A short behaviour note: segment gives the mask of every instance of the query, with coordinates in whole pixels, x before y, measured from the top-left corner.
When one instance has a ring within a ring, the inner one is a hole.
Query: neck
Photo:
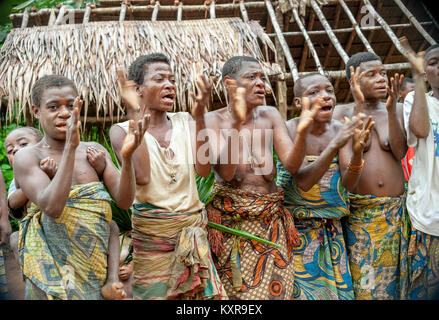
[[[45,135],[41,141],[43,147],[48,148],[55,150],[63,150],[65,145],[66,140],[56,140],[51,138],[46,135]]]
[[[368,99],[366,98],[364,103],[363,106],[366,109],[376,109],[380,104],[381,100],[376,98]]]
[[[437,99],[439,100],[439,87],[432,87],[433,96]]]
[[[331,120],[327,122],[313,121],[313,122],[310,128],[310,133],[316,136],[319,136],[323,134],[328,130]]]
[[[150,120],[149,127],[154,127],[163,126],[168,124],[167,112],[165,111],[153,109],[148,109],[148,111],[150,115]]]
[[[244,124],[249,122],[253,120],[254,120],[255,116],[254,113],[254,109],[257,107],[249,107],[247,106],[245,118],[243,122],[242,123]],[[227,106],[228,111],[231,115],[232,113],[232,111],[231,111],[234,106],[233,100],[231,103],[230,101],[228,108]]]

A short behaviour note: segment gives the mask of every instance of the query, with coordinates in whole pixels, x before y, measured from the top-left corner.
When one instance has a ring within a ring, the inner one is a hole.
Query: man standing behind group
[[[343,120],[344,116],[351,116],[359,112],[371,116],[375,124],[368,143],[363,150],[364,162],[358,184],[350,196],[350,213],[347,224],[347,246],[356,299],[397,299],[404,298],[407,284],[407,216],[405,208],[404,177],[401,160],[406,154],[407,148],[403,125],[402,106],[397,103],[402,78],[396,74],[389,89],[387,76],[380,58],[373,53],[361,52],[351,56],[346,65],[346,72],[356,102],[335,108],[334,119]],[[388,92],[389,96],[386,103],[382,102]],[[345,165],[341,164],[341,170],[345,170]],[[356,77],[351,76],[355,70]],[[358,82],[356,87],[354,81]]]
[[[363,115],[354,116],[343,123],[332,119],[336,98],[332,84],[326,77],[318,73],[313,73],[299,78],[294,85],[295,104],[307,113],[307,104],[319,103],[322,107],[307,132],[306,154],[304,162],[299,170],[293,175],[286,171],[281,163],[278,163],[278,171],[277,184],[285,190],[284,204],[293,214],[300,237],[300,244],[294,248],[294,294],[296,299],[305,300],[349,300],[354,299],[352,280],[348,264],[348,260],[341,219],[349,214],[349,206],[347,189],[352,190],[358,181],[359,173],[355,168],[361,165],[363,158],[363,149],[368,139],[370,130],[373,125],[370,118],[361,131]],[[288,121],[287,125],[291,138],[295,139],[298,117]],[[349,161],[349,168],[340,173],[339,162]],[[352,136],[355,141],[344,148]]]
[[[424,58],[421,54],[415,54],[409,45],[407,39],[403,38],[401,42],[407,50],[409,60],[412,66],[412,71],[415,82],[415,90],[407,95],[404,104],[404,120],[408,144],[415,148],[415,152],[411,176],[408,185],[407,208],[412,224],[412,235],[410,239],[409,259],[411,268],[410,280],[409,299],[439,299],[439,293],[439,147],[439,45],[432,45],[425,52]],[[431,87],[431,91],[426,93],[425,80]]]
[[[284,121],[276,107],[265,106],[266,80],[262,69],[256,58],[245,56],[234,56],[223,65],[222,76],[229,97],[228,106],[208,113],[206,117],[206,127],[216,132],[217,139],[209,139],[217,161],[214,167],[216,181],[212,192],[215,196],[207,207],[210,221],[247,232],[283,246],[278,248],[252,240],[210,229],[209,242],[216,257],[216,266],[230,299],[292,299],[294,278],[292,258],[292,248],[298,240],[292,217],[282,204],[283,192],[275,184],[276,169],[273,156],[273,146],[278,158],[287,170],[293,173],[299,168],[304,156],[304,139],[305,131],[319,110],[319,105],[304,113],[297,127],[297,136],[293,143],[290,138]]]
[[[199,132],[205,128],[204,111],[210,96],[211,84],[202,77],[196,81],[200,90],[198,96],[192,95],[196,102],[193,109],[194,120],[188,112],[171,113],[176,97],[176,87],[174,75],[167,57],[160,53],[154,53],[138,57],[130,66],[127,82],[123,73],[119,72],[119,79],[122,86],[122,95],[128,110],[128,118],[135,118],[147,114],[150,119],[149,125],[139,148],[133,155],[134,168],[136,177],[136,193],[132,218],[133,268],[132,291],[134,299],[223,299],[227,296],[214,267],[209,248],[206,229],[207,217],[204,207],[198,196],[195,173],[206,178],[210,172],[210,165],[208,161],[202,163],[195,155],[199,147],[205,142],[195,138]],[[111,142],[117,158],[121,159],[122,144],[129,129],[129,121],[113,125],[110,131]]]

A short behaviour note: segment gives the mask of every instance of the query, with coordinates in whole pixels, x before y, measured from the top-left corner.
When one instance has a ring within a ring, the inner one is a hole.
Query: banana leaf
[[[226,226],[209,221],[207,225],[212,228],[238,236],[257,241],[264,244],[273,246],[279,248],[284,248],[284,247],[277,244],[264,239],[258,237],[244,231],[239,230],[227,227]]]
[[[196,175],[196,182],[200,201],[201,201],[206,205],[210,202],[214,195],[215,194],[211,194],[212,189],[214,184],[215,178],[213,171],[211,171],[209,175],[207,177],[203,177]]]

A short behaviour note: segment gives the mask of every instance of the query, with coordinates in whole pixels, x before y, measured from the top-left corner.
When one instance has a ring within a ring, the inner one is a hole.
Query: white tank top
[[[174,212],[195,213],[205,206],[199,199],[195,176],[195,171],[193,154],[189,124],[189,115],[186,111],[176,113],[167,113],[168,118],[171,120],[172,130],[169,147],[165,148],[161,147],[157,140],[150,134],[147,131],[144,136],[148,149],[150,160],[150,182],[145,185],[136,185],[136,194],[134,203],[149,203],[155,206]],[[128,132],[128,121],[116,124]],[[169,155],[173,153],[173,158],[169,159]]]

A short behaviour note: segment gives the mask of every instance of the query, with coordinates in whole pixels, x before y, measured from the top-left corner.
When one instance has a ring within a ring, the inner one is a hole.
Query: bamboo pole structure
[[[56,20],[56,16],[54,11],[52,10],[49,17],[49,20],[47,24],[49,26],[55,25],[54,24]]]
[[[157,2],[155,3],[151,19],[151,21],[156,21],[157,19],[159,9],[160,5],[160,2],[159,1],[155,1]]]
[[[303,49],[299,65],[299,72],[303,72],[305,68],[308,54],[308,47],[305,42],[305,45]],[[310,31],[311,32],[314,26],[315,18],[315,13],[312,11],[311,10],[308,26],[308,35]],[[299,32],[297,32],[301,34],[303,33]],[[284,31],[284,35],[286,34]]]
[[[300,18],[296,7],[292,7],[292,11],[294,18],[300,29],[303,34],[304,37],[309,49],[310,50],[315,62],[316,66],[317,69],[319,73],[323,74],[323,69],[319,60],[319,58],[312,42],[309,36],[308,35],[306,30]]]
[[[105,7],[103,8],[97,8],[93,9],[93,14],[97,16],[104,15],[119,15],[120,13],[121,7]],[[205,10],[205,4],[201,5],[183,5],[181,9],[185,12],[197,12]],[[133,13],[139,14],[153,11],[154,6],[131,6],[130,9]],[[232,3],[222,3],[214,5],[216,12],[219,12],[236,8],[236,5]],[[265,2],[261,1],[254,1],[252,2],[246,2],[245,4],[246,8],[253,9],[264,9],[266,6]],[[29,18],[40,17],[45,15],[49,15],[52,9],[44,8],[36,12],[32,12],[29,14]],[[160,6],[160,11],[163,12],[170,13],[174,12],[178,10],[174,5],[166,5]],[[86,9],[71,9],[75,15],[83,15]],[[10,19],[13,20],[16,18],[22,18],[22,13],[18,14],[13,14],[9,15]],[[57,15],[61,9],[54,9]]]
[[[281,79],[276,82],[276,95],[277,105],[278,109],[284,120],[288,119],[287,118],[288,107],[287,102],[287,86],[285,80]],[[283,53],[282,55],[282,46],[278,38],[275,38],[275,44],[276,52],[275,61],[280,67],[284,74],[286,70],[285,65],[285,58]],[[284,26],[283,19],[283,14],[278,6],[275,10],[275,17],[280,29],[282,30]]]
[[[410,62],[409,64],[405,62],[403,63],[384,64],[383,66],[386,71],[403,70],[410,70],[411,68]],[[346,74],[345,70],[324,70],[324,75],[332,79],[342,78],[346,78]],[[293,80],[291,74],[287,73],[283,75],[273,75],[269,78],[275,80],[279,78],[284,78],[284,79],[289,81]],[[314,72],[299,72],[298,75],[300,77],[309,74]]]
[[[392,56],[395,49],[395,45],[392,43],[391,42],[390,47],[386,55],[382,61],[384,64],[388,63],[389,60],[391,56]],[[401,37],[403,30],[402,28],[398,28],[396,31],[396,35],[398,38],[399,39]],[[400,20],[401,24],[405,19],[405,18],[403,15]]]
[[[181,0],[178,4],[177,17],[177,21],[181,21],[182,19],[183,1],[182,3]]]
[[[409,20],[418,31],[431,45],[436,44],[436,42],[426,31],[413,15],[402,2],[401,0],[394,0],[394,1],[401,10],[407,17]]]
[[[353,32],[355,29],[351,27],[347,28],[345,28],[333,29],[334,34],[335,33],[342,33]],[[392,28],[392,29],[401,28],[408,28],[413,26],[409,23],[405,23],[403,24],[393,24],[388,26]],[[292,31],[290,32],[285,32],[282,34],[286,37],[291,37],[303,35],[301,31]],[[309,30],[307,31],[308,35],[322,35],[327,34],[325,30]],[[361,27],[360,29],[364,31],[383,29],[382,26],[370,26],[366,27]],[[433,22],[420,22],[420,24],[426,26],[433,25]],[[274,33],[268,33],[267,35],[270,37],[274,37],[277,35]]]
[[[328,22],[324,16],[323,13],[318,5],[315,1],[316,0],[311,0],[310,2],[313,9],[322,24],[327,32],[329,38],[337,51],[342,58],[345,63],[347,62],[349,58],[347,54],[342,47],[336,36],[333,32]]]
[[[21,28],[23,28],[27,27],[28,22],[29,18],[29,7],[26,7],[23,14],[23,19],[21,24]]]
[[[323,66],[325,69],[332,55],[332,50],[333,52],[334,47],[331,42],[330,41],[327,49],[327,53],[325,58],[323,62]],[[334,25],[334,29],[337,28],[340,20],[341,11],[341,7],[337,4],[336,9],[335,20]]]
[[[54,25],[59,25],[61,22],[64,16],[66,8],[63,4],[59,10],[57,18]]]
[[[349,8],[346,4],[344,0],[339,0],[339,2],[341,6],[347,15],[353,26],[357,35],[363,43],[367,51],[372,52],[370,53],[375,53],[373,49],[362,32],[359,26],[358,25],[357,19],[355,19],[352,13]]]
[[[374,18],[383,28],[400,53],[407,57],[407,53],[401,45],[397,37],[389,26],[386,22],[378,13],[371,4],[369,0],[362,0],[365,4],[370,10],[373,15]]]
[[[215,9],[215,2],[216,1],[212,0],[210,4],[209,12],[210,14],[210,19],[214,19],[216,18]]]
[[[91,7],[90,3],[87,3],[86,6],[83,18],[83,24],[85,24],[89,22],[89,20],[91,12]]]
[[[296,81],[298,78],[298,71],[290,52],[289,47],[284,37],[283,36],[282,32],[276,19],[274,10],[270,0],[265,0],[266,7],[272,24],[275,31],[280,44],[283,50],[283,51],[291,72],[293,80]]]
[[[122,3],[121,6],[121,8],[119,18],[119,22],[121,22],[125,20],[126,10],[126,3]]]
[[[243,21],[247,23],[249,20],[247,11],[245,5],[244,0],[240,0],[239,2],[240,10]]]

